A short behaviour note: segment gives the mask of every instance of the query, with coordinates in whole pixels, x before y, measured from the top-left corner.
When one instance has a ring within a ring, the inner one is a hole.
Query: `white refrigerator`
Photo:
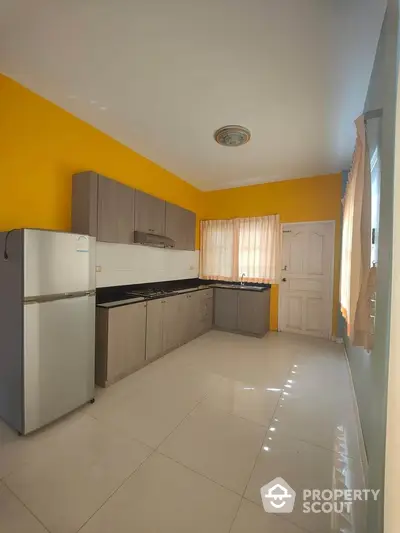
[[[0,417],[21,434],[26,434],[51,422],[91,400],[94,396],[95,326],[95,239],[89,236],[43,230],[22,229],[0,233],[0,337],[1,341],[0,366]]]

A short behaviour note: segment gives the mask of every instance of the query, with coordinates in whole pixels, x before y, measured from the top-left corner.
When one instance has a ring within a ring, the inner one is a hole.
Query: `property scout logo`
[[[372,498],[376,501],[378,497],[380,490],[366,489],[357,489],[353,490],[347,489],[326,489],[322,490],[316,489],[304,489],[302,492],[302,513],[324,513],[328,514],[333,513],[337,513],[341,514],[346,513],[350,514],[352,503],[357,500],[362,501],[366,501]],[[261,488],[261,496],[264,510],[269,513],[290,513],[293,511],[296,499],[296,493],[284,479],[278,477],[273,480]]]

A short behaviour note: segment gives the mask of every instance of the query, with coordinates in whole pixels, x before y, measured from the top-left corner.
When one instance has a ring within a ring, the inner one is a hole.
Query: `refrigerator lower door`
[[[41,230],[26,230],[24,232],[24,298],[80,292],[95,289],[95,239],[89,236]]]
[[[28,433],[45,425],[89,401],[94,395],[95,328],[95,295],[84,295],[70,298],[37,303],[33,301],[24,304],[24,422],[23,433]]]

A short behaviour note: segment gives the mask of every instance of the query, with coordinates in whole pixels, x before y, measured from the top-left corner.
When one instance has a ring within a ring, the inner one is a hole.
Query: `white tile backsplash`
[[[174,280],[181,279],[197,278],[199,274],[199,251],[186,251],[154,248],[141,245],[116,244],[96,242],[96,286],[101,287]]]

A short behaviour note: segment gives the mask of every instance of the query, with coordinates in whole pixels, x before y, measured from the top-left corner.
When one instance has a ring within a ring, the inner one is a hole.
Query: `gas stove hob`
[[[125,293],[135,297],[153,298],[160,297],[169,294],[176,291],[171,289],[170,290],[156,289],[143,289],[145,290],[131,291]]]

